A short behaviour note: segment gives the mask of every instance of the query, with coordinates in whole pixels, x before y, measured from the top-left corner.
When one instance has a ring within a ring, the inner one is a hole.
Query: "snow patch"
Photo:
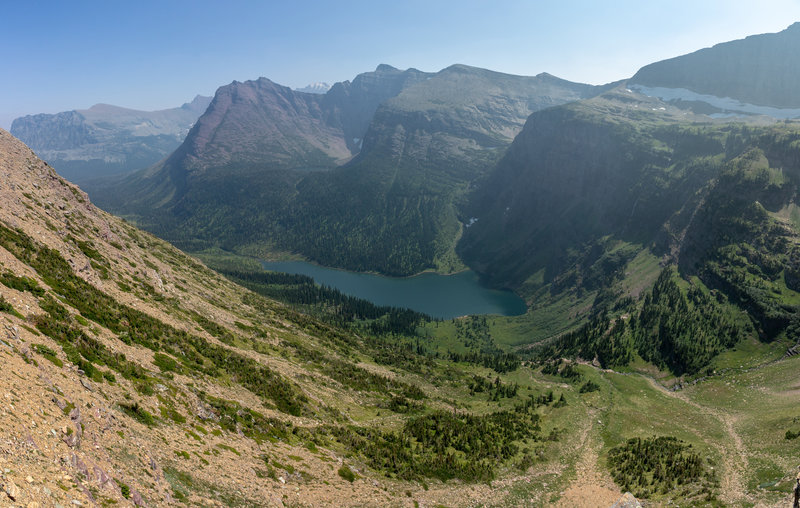
[[[667,102],[680,100],[687,101],[703,102],[721,110],[721,112],[709,115],[713,118],[725,118],[743,115],[763,115],[783,120],[787,119],[800,118],[800,108],[778,108],[766,106],[761,106],[743,102],[729,97],[719,97],[711,95],[697,93],[684,88],[648,87],[640,85],[631,85],[630,88],[644,95],[655,97]]]

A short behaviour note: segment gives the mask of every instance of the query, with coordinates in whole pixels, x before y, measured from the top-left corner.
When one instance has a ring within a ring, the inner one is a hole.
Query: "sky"
[[[16,1],[3,1],[0,17],[0,43],[4,51],[0,66],[0,127],[9,129],[13,119],[23,115],[83,109],[99,102],[148,111],[176,107],[198,95],[212,95],[220,85],[262,77],[295,88],[319,81],[331,83],[348,80],[383,63],[434,72],[457,62],[511,74],[530,75],[546,72],[572,81],[600,84],[630,77],[643,65],[749,35],[781,31],[800,18],[800,0],[618,0],[612,3],[595,0],[406,0],[391,2],[384,0],[298,0],[224,1],[182,0]]]

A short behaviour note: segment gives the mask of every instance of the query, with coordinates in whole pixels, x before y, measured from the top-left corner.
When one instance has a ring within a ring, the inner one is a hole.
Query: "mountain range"
[[[295,91],[309,93],[325,94],[332,86],[325,82],[315,82],[301,88],[296,88]]]
[[[453,250],[461,229],[456,202],[496,161],[532,111],[599,93],[604,88],[572,83],[544,74],[534,77],[511,76],[458,64],[433,74],[381,65],[373,72],[333,86],[325,95],[304,94],[261,80],[222,87],[181,147],[164,162],[102,189],[87,187],[99,204],[124,215],[193,252],[212,248],[265,257],[282,252],[295,252],[320,263],[360,270],[374,270],[396,275],[408,275],[433,267],[447,272],[461,267]]]
[[[75,181],[83,181],[94,178],[141,169],[157,162],[175,150],[181,143],[198,117],[204,112],[210,102],[210,97],[197,96],[192,101],[177,108],[154,111],[141,111],[104,104],[98,104],[84,110],[76,110],[53,114],[43,114],[31,115],[15,119],[11,126],[11,133],[33,148],[39,156],[58,168],[59,174]]]

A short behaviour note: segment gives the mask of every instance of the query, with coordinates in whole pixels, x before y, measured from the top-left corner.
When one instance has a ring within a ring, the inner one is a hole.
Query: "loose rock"
[[[10,481],[4,485],[4,490],[7,496],[13,501],[15,501],[21,497],[22,493],[21,489],[20,489],[14,482]]]

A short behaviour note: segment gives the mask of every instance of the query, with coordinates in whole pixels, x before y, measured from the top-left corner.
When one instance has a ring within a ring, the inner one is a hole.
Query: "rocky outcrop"
[[[610,508],[642,508],[642,505],[629,491],[622,495]]]

